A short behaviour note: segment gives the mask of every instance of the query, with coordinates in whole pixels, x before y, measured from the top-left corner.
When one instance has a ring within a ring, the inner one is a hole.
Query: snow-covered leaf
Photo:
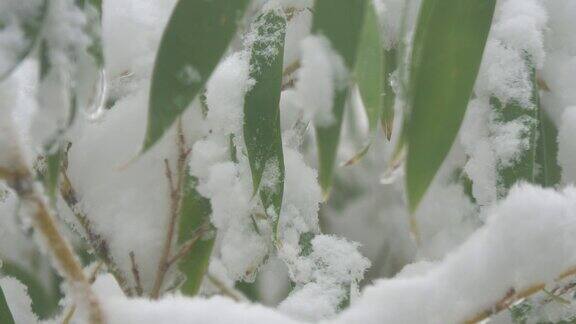
[[[248,0],[215,0],[211,1],[199,0],[179,0],[164,31],[157,55],[152,78],[149,103],[148,125],[143,150],[149,149],[158,140],[201,90],[223,55],[236,31],[237,24],[249,2]]]
[[[504,127],[509,126],[521,127],[521,131],[517,133],[518,139],[525,145],[521,145],[520,150],[517,157],[505,165],[498,166],[498,193],[500,198],[505,196],[513,185],[519,181],[524,181],[534,183],[538,173],[536,161],[537,156],[538,118],[540,107],[538,92],[535,75],[536,73],[535,68],[531,67],[530,59],[526,58],[525,62],[531,71],[530,83],[532,86],[532,97],[529,103],[525,105],[514,101],[504,104],[495,97],[491,97],[491,106],[496,116],[496,122]]]
[[[479,69],[484,49],[489,32],[496,4],[496,0],[424,0],[421,5],[420,12],[413,43],[409,82],[409,95],[410,106],[406,115],[405,129],[408,146],[406,168],[406,185],[410,211],[414,212],[449,151],[461,125]]]
[[[354,67],[357,54],[357,50],[361,35],[367,1],[363,0],[318,0],[315,4],[312,30],[316,34],[324,36],[329,41],[332,48],[341,58],[346,69],[350,72]],[[316,122],[316,132],[319,161],[319,181],[325,196],[328,197],[332,181],[332,176],[334,171],[345,105],[349,90],[347,77],[342,80],[334,80],[335,88],[332,100],[331,123]]]
[[[245,97],[243,131],[252,175],[254,192],[260,187],[259,193],[266,213],[273,223],[276,230],[281,209],[285,174],[281,130],[279,105],[282,82],[284,44],[286,29],[286,18],[279,8],[264,11],[257,17],[254,26],[254,41],[252,45],[250,63],[250,76],[255,83],[247,93]]]
[[[3,0],[0,4],[0,80],[6,78],[30,52],[34,46],[39,35],[47,10],[47,0],[27,0],[25,6],[19,0]]]
[[[76,70],[74,90],[78,106],[89,114],[97,114],[104,106],[106,98],[106,84],[104,68],[105,62],[104,52],[102,42],[101,26],[102,16],[102,0],[77,0],[77,5],[83,12],[86,17],[86,24],[84,28],[84,33],[88,36],[90,43],[86,50],[77,54]]]

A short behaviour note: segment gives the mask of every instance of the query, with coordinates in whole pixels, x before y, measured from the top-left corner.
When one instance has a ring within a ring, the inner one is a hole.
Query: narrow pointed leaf
[[[420,11],[413,43],[409,82],[409,97],[410,105],[405,126],[406,137],[408,145],[406,167],[406,184],[409,209],[414,212],[451,148],[462,122],[478,72],[494,13],[496,0],[423,0]]]
[[[346,68],[351,72],[354,67],[356,60],[358,45],[360,41],[365,13],[366,0],[317,0],[315,4],[312,30],[316,34],[322,35],[330,41],[332,47],[342,58]],[[349,91],[349,86],[335,89],[332,110],[334,121],[331,125],[316,124],[316,136],[319,159],[319,181],[326,199],[328,196],[332,182],[341,130],[344,108]]]
[[[384,79],[385,75],[384,66],[384,51],[378,18],[372,3],[369,3],[366,7],[366,11],[362,33],[359,45],[355,70],[355,74],[358,87],[368,120],[371,134],[376,128],[382,113],[384,102]]]
[[[13,43],[15,44],[4,44],[0,49],[0,81],[7,77],[24,59],[31,51],[39,36],[41,29],[47,10],[47,0],[25,0],[31,4],[23,6],[15,1],[9,0],[12,4],[7,4],[3,12],[0,12],[0,39],[4,33],[12,35],[16,33],[22,35],[22,39]]]
[[[15,324],[15,322],[7,302],[6,297],[1,286],[0,287],[0,323],[7,324]]]
[[[254,192],[260,187],[260,196],[266,213],[272,220],[276,230],[281,209],[284,183],[284,162],[282,142],[279,105],[282,82],[284,42],[286,30],[286,19],[283,13],[274,9],[263,12],[257,19],[254,24],[256,38],[252,46],[250,62],[250,75],[255,84],[246,94],[244,108],[244,137],[253,180]]]
[[[236,31],[237,26],[250,0],[210,0],[180,0],[175,7],[163,35],[157,55],[153,73],[149,101],[148,123],[143,152],[148,149],[158,140],[201,90],[225,52]]]
[[[208,268],[211,255],[215,240],[215,231],[210,224],[211,205],[209,200],[201,196],[195,188],[196,184],[196,179],[191,176],[187,176],[187,180],[185,185],[184,194],[179,227],[179,243],[184,244],[193,238],[194,235],[200,235],[199,239],[195,242],[191,249],[179,262],[179,270],[187,277],[181,288],[181,292],[186,295],[193,296],[198,293],[205,274]]]

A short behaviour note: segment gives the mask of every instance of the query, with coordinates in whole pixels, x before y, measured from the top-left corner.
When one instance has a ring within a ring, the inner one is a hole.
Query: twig
[[[138,296],[142,296],[143,292],[143,290],[141,282],[140,275],[135,258],[135,254],[132,250],[129,255],[130,255],[130,258],[132,267],[131,269],[136,285],[135,289]]]
[[[297,60],[292,63],[285,68],[283,72],[283,80],[281,88],[281,90],[285,90],[294,86],[295,84],[296,79],[294,75],[297,70],[301,68],[301,64],[300,60]]]
[[[186,173],[186,163],[191,151],[186,145],[181,119],[177,119],[177,135],[178,155],[175,178],[170,166],[168,159],[164,159],[165,165],[165,173],[169,184],[170,202],[170,211],[168,225],[168,229],[158,267],[153,287],[150,296],[154,299],[159,298],[163,283],[166,275],[171,265],[170,261],[172,258],[171,251],[175,236],[175,231],[181,211],[183,196],[183,186]]]
[[[247,301],[248,299],[239,292],[234,289],[229,287],[214,276],[209,273],[206,275],[209,281],[224,295],[231,298],[232,299],[237,302]]]
[[[169,265],[171,265],[189,253],[194,246],[197,241],[209,230],[208,223],[204,223],[197,229],[196,229],[192,235],[192,238],[183,244],[181,246],[178,252],[168,260]]]
[[[465,321],[465,323],[469,324],[478,323],[498,313],[503,310],[508,309],[512,305],[519,301],[545,289],[546,284],[542,283],[539,283],[518,292],[512,289],[507,293],[505,297],[498,301],[494,306],[489,309],[483,311],[472,318]],[[559,282],[569,277],[576,275],[576,266],[566,271],[561,274],[554,282]],[[562,287],[558,287],[553,290],[554,291],[563,289]],[[567,285],[570,286],[571,284]]]

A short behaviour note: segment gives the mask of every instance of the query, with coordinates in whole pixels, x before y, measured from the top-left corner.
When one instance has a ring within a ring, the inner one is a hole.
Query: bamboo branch
[[[58,230],[55,219],[49,210],[42,196],[37,190],[35,186],[33,177],[27,169],[22,170],[13,172],[9,179],[8,184],[18,195],[22,201],[32,207],[33,212],[32,215],[33,226],[43,237],[48,249],[54,258],[58,269],[66,280],[75,288],[75,292],[78,303],[82,302],[87,308],[90,324],[104,324],[104,316],[100,305],[94,293],[92,292],[90,283],[83,271],[81,264],[68,243]]]
[[[463,323],[470,324],[478,323],[492,316],[497,314],[503,310],[508,309],[512,305],[519,301],[545,289],[546,284],[542,283],[539,283],[517,292],[513,289],[510,289],[506,295],[493,306],[489,309],[483,311],[470,319],[467,320]],[[555,279],[555,282],[559,282],[565,279],[576,275],[576,267],[573,267],[562,273],[559,277]],[[552,291],[562,290],[562,287],[557,287]]]

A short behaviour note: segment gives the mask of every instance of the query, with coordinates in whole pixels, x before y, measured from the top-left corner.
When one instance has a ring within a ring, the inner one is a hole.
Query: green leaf
[[[30,53],[39,37],[42,25],[45,19],[48,5],[47,0],[40,0],[37,4],[30,8],[19,8],[18,4],[12,12],[0,12],[0,35],[5,32],[5,29],[12,29],[7,33],[12,33],[14,28],[22,32],[24,37],[20,43],[16,45],[8,45],[14,48],[4,48],[0,49],[0,55],[8,61],[0,64],[0,81],[8,77],[11,73],[26,57]]]
[[[188,175],[184,189],[184,195],[182,205],[179,228],[179,243],[183,244],[194,238],[194,235],[201,235],[199,239],[195,242],[192,248],[179,262],[179,270],[186,276],[186,280],[180,289],[182,293],[189,296],[193,296],[197,294],[200,288],[204,275],[207,271],[215,240],[215,230],[211,228],[210,221],[211,208],[210,201],[199,194],[195,188],[197,181],[194,177]],[[207,227],[210,228],[206,233],[199,233]]]
[[[242,16],[250,0],[210,0],[180,0],[176,5],[164,32],[157,55],[152,78],[149,102],[148,123],[143,151],[147,150],[158,140],[202,89],[226,50],[236,30],[238,21]]]
[[[7,302],[5,295],[1,286],[0,287],[0,323],[7,324],[15,324],[15,322]]]
[[[409,209],[414,212],[451,148],[462,122],[478,72],[494,13],[496,0],[423,0],[420,11],[413,43],[410,71],[408,99],[410,103],[406,118],[405,129],[408,146],[406,166],[406,184]]]
[[[358,87],[368,119],[370,132],[373,132],[376,128],[381,117],[384,103],[385,92],[384,47],[383,47],[379,21],[373,4],[369,3],[366,7],[366,10],[363,29],[358,49],[355,71],[356,79]]]
[[[358,46],[361,36],[367,0],[317,0],[315,4],[312,32],[316,34],[322,35],[330,41],[332,47],[342,58],[347,69],[351,72],[355,65]],[[345,103],[349,92],[349,86],[335,90],[332,108],[332,113],[335,118],[334,123],[328,126],[316,124],[316,136],[319,160],[319,181],[326,199],[330,190],[340,136]]]
[[[58,304],[59,300],[54,293],[50,291],[49,287],[45,286],[39,277],[15,264],[4,261],[0,270],[2,274],[16,279],[26,286],[27,290],[32,302],[32,308],[33,312],[42,318],[47,318],[55,314],[55,313],[58,308]],[[2,312],[0,312],[0,318],[2,318]],[[0,323],[4,323],[2,320]],[[2,309],[0,305],[0,310]]]
[[[243,126],[244,136],[253,181],[254,193],[260,188],[259,192],[267,217],[272,220],[275,236],[276,234],[281,209],[285,174],[279,106],[282,83],[284,42],[286,30],[286,19],[283,13],[273,9],[268,10],[257,17],[254,24],[255,34],[255,40],[252,45],[250,63],[250,78],[256,82],[246,94],[244,106],[244,122]]]

